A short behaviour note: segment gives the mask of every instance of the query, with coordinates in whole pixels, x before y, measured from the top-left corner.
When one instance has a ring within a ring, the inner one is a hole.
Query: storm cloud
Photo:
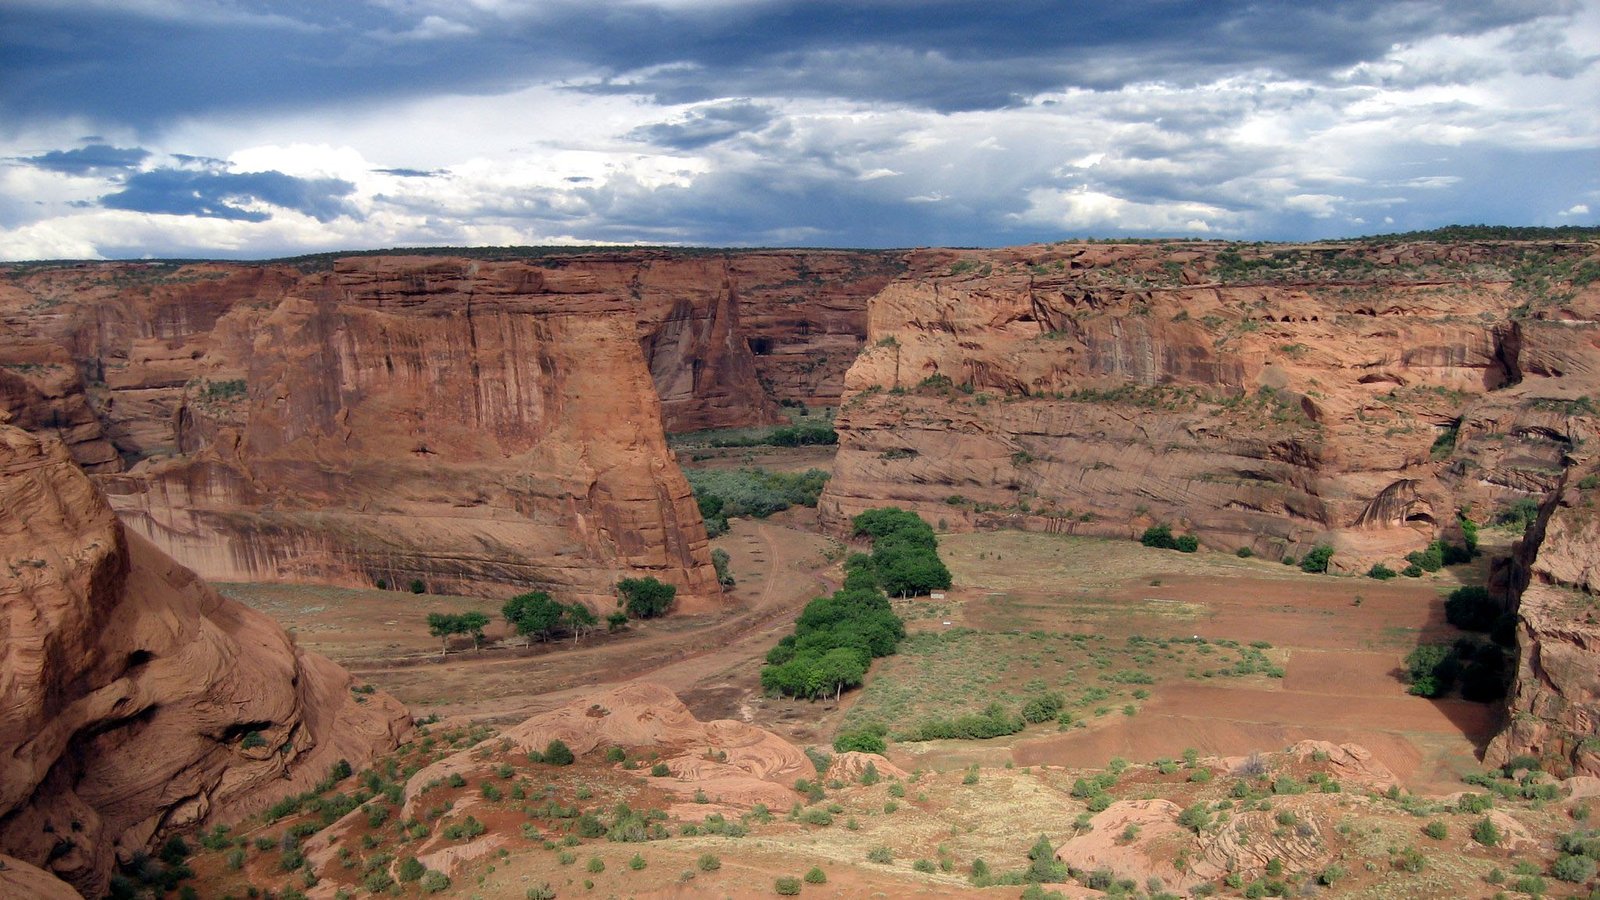
[[[1078,236],[1187,235],[1300,240],[1471,222],[1593,224],[1600,205],[1600,0],[1335,2],[1130,0],[1121,4],[785,0],[381,0],[358,4],[200,0],[17,0],[0,11],[0,257],[204,250],[232,256],[413,244],[604,242],[851,245],[998,244]]]

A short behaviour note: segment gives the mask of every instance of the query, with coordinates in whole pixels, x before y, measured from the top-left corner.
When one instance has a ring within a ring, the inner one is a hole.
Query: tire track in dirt
[[[717,679],[763,655],[815,592],[831,590],[832,582],[822,574],[832,563],[808,564],[808,559],[825,539],[800,529],[757,521],[743,537],[756,537],[766,547],[761,586],[743,610],[698,626],[668,620],[635,628],[665,630],[650,634],[625,636],[598,636],[590,647],[551,647],[532,652],[519,648],[491,650],[472,658],[462,654],[441,662],[437,656],[351,663],[347,666],[357,676],[410,695],[442,681],[459,684],[466,699],[430,705],[423,711],[487,722],[516,721],[568,702],[599,685],[646,679],[662,684],[679,693]]]

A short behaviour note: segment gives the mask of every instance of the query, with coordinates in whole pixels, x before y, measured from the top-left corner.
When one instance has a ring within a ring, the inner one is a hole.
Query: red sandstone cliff
[[[1552,494],[1517,550],[1512,577],[1518,621],[1519,665],[1509,702],[1508,724],[1486,752],[1486,762],[1501,766],[1520,754],[1540,757],[1553,770],[1600,776],[1600,605],[1600,467],[1592,464],[1569,472],[1562,487]]]
[[[0,852],[57,875],[88,896],[103,896],[113,860],[148,849],[167,832],[239,817],[311,784],[342,758],[357,766],[396,746],[409,726],[405,711],[385,694],[354,695],[349,674],[326,659],[297,649],[290,637],[264,616],[225,600],[138,535],[125,530],[62,445],[0,425],[0,765]],[[253,732],[264,740],[246,747],[244,737]]]
[[[1055,245],[996,251],[927,251],[912,256],[909,273],[870,301],[869,347],[848,373],[835,474],[822,499],[824,519],[835,524],[867,507],[892,501],[958,528],[996,525],[1132,536],[1151,523],[1170,522],[1218,550],[1247,546],[1271,556],[1332,542],[1335,566],[1347,569],[1399,557],[1454,529],[1458,510],[1485,517],[1499,504],[1553,489],[1575,444],[1589,436],[1592,421],[1560,414],[1560,404],[1582,392],[1595,366],[1597,285],[1537,298],[1512,274],[1537,262],[1564,273],[1596,251],[1587,244],[1486,244],[1400,246]]]
[[[598,599],[618,577],[650,574],[679,585],[687,606],[709,603],[718,594],[697,512],[660,432],[774,422],[778,400],[831,401],[865,331],[865,298],[887,283],[898,262],[895,254],[806,251],[726,254],[617,251],[499,262],[433,257],[361,257],[305,273],[289,265],[154,265],[137,263],[15,268],[0,289],[0,402],[24,427],[60,435],[87,470],[101,474],[123,520],[206,577],[404,584],[419,577],[434,589],[503,592],[534,586]]]

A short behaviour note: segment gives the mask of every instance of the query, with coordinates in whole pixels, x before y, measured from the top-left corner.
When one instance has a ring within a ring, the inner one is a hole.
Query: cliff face
[[[248,814],[319,779],[342,757],[357,766],[395,747],[409,726],[403,709],[385,694],[355,695],[349,674],[322,657],[302,651],[270,619],[222,598],[138,535],[126,531],[62,445],[0,425],[0,723],[0,851],[62,878],[87,896],[103,896],[113,861],[152,847],[166,832]]]
[[[1517,549],[1511,572],[1512,588],[1517,591],[1519,665],[1509,702],[1509,719],[1505,730],[1492,742],[1484,759],[1492,765],[1502,765],[1519,755],[1540,757],[1553,769],[1600,776],[1600,631],[1600,496],[1600,466],[1591,465],[1571,471],[1561,489],[1552,494]]]
[[[1209,547],[1276,556],[1331,542],[1335,568],[1363,570],[1374,561],[1391,563],[1438,536],[1454,537],[1459,510],[1481,518],[1511,500],[1552,490],[1588,424],[1563,412],[1594,370],[1596,285],[1538,295],[1522,273],[1532,268],[1568,275],[1596,250],[1589,244],[1485,245],[1230,247],[1222,245],[1059,245],[976,252],[928,251],[911,257],[909,273],[870,301],[868,347],[847,375],[839,457],[821,509],[835,525],[865,508],[892,501],[956,528],[997,526],[1130,536],[1159,521],[1193,532]]]
[[[0,400],[18,425],[60,436],[87,470],[100,474],[119,514],[131,527],[208,578],[405,584],[419,578],[435,589],[500,593],[537,586],[598,599],[618,577],[654,575],[679,586],[687,607],[709,604],[719,595],[697,510],[660,432],[775,422],[779,400],[829,401],[865,332],[865,297],[886,283],[898,264],[893,254],[810,251],[732,254],[626,251],[495,262],[435,257],[357,257],[308,274],[290,266],[117,264],[13,269],[0,291]]]

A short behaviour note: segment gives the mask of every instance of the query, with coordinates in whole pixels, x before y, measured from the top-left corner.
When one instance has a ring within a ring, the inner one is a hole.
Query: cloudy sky
[[[1190,236],[1299,240],[1470,223],[1596,225],[1600,211],[1600,0],[1122,0],[1118,2],[888,0],[0,0],[0,259],[171,256],[260,258],[315,251],[448,244],[664,243],[789,246],[999,245],[1087,236]]]

